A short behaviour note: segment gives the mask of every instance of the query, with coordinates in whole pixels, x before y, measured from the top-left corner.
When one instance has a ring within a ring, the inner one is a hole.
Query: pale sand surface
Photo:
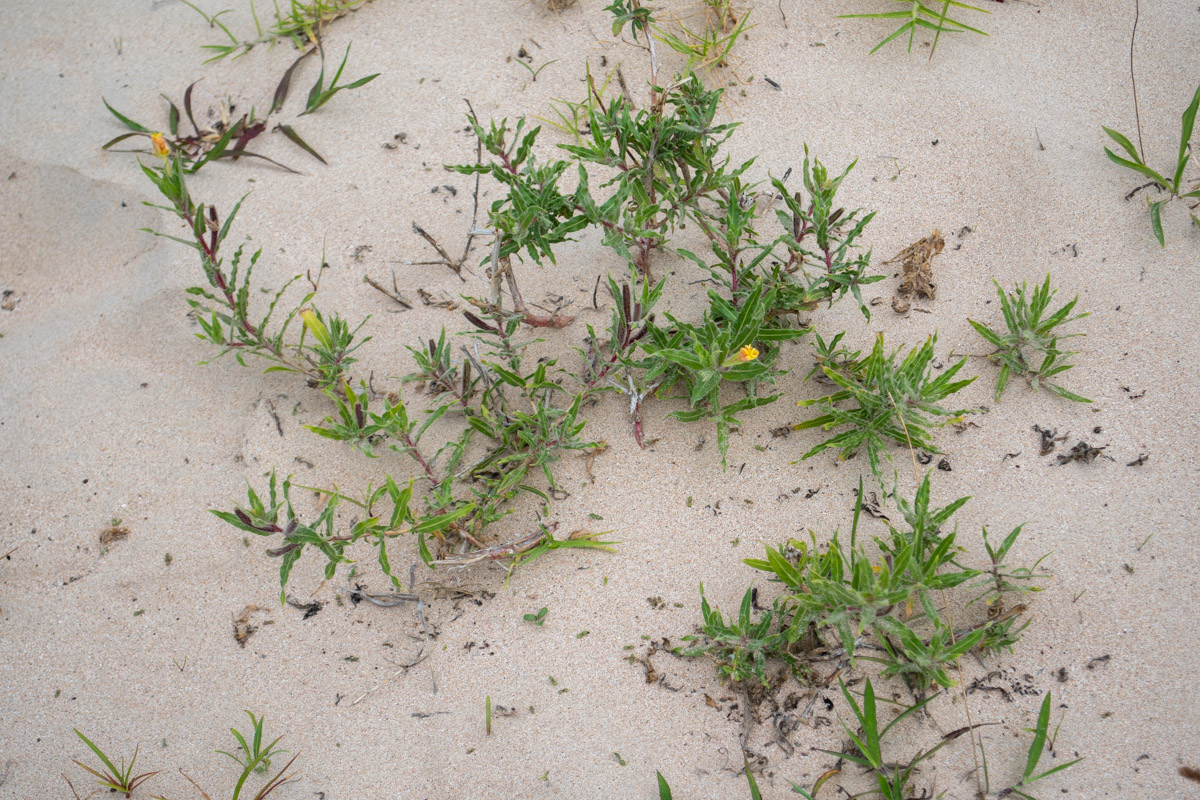
[[[412,468],[395,456],[372,461],[300,429],[328,412],[327,400],[286,376],[262,376],[229,360],[197,367],[209,354],[185,314],[183,290],[200,277],[190,251],[136,230],[176,223],[139,203],[155,197],[130,155],[98,151],[119,129],[100,96],[140,121],[165,120],[161,91],[175,98],[197,77],[197,111],[206,118],[222,94],[263,109],[292,52],[287,46],[202,68],[200,46],[218,37],[181,3],[6,1],[1,13],[0,286],[20,301],[0,316],[0,554],[0,637],[0,797],[68,797],[58,773],[85,753],[72,727],[163,772],[150,788],[171,797],[196,796],[174,768],[182,765],[216,796],[233,782],[226,729],[252,708],[300,759],[301,778],[279,798],[656,798],[655,769],[685,798],[747,798],[738,749],[742,723],[708,662],[655,657],[669,687],[649,684],[622,647],[689,632],[698,617],[698,583],[726,610],[758,576],[739,561],[787,537],[848,527],[862,458],[839,465],[830,454],[793,466],[817,434],[771,440],[769,430],[807,415],[785,400],[749,414],[722,473],[710,430],[664,420],[674,402],[647,407],[648,450],[636,448],[620,397],[589,410],[588,433],[612,445],[591,467],[568,458],[560,470],[571,496],[552,509],[562,531],[601,525],[621,541],[618,553],[554,553],[515,573],[506,588],[499,566],[434,577],[496,593],[482,604],[438,602],[427,613],[441,635],[426,639],[411,607],[336,606],[328,584],[315,597],[329,603],[313,619],[278,604],[277,563],[205,511],[228,505],[271,466],[307,482],[359,490],[386,471],[406,479]],[[1082,407],[1014,385],[999,406],[990,401],[995,369],[981,362],[965,403],[995,407],[967,432],[937,435],[954,471],[935,473],[935,500],[974,495],[957,517],[964,544],[980,556],[979,525],[1001,532],[1028,520],[1018,556],[1030,562],[1048,550],[1056,579],[1033,602],[1035,621],[1014,653],[988,663],[1065,707],[1057,755],[1088,758],[1038,791],[1044,797],[1181,798],[1198,795],[1175,771],[1200,760],[1197,505],[1200,470],[1196,318],[1200,236],[1177,206],[1166,216],[1167,248],[1153,241],[1143,201],[1122,198],[1137,182],[1104,159],[1102,124],[1134,132],[1128,61],[1131,3],[1077,1],[989,4],[988,38],[945,38],[933,62],[895,46],[868,57],[884,25],[836,19],[834,4],[783,2],[787,28],[773,2],[758,4],[738,73],[755,81],[729,97],[735,159],[758,154],[754,179],[800,166],[804,141],[833,167],[860,158],[841,196],[880,214],[867,232],[878,262],[937,227],[948,235],[933,313],[900,317],[881,304],[868,327],[849,303],[813,316],[824,336],[845,328],[857,344],[884,330],[891,344],[915,344],[937,329],[939,356],[983,350],[965,317],[999,320],[990,281],[1037,280],[1047,273],[1091,315],[1068,386],[1097,401]],[[457,313],[421,306],[404,314],[361,282],[364,274],[449,293],[483,292],[483,279],[392,262],[430,256],[410,225],[415,220],[456,251],[470,216],[470,181],[439,166],[474,158],[462,98],[484,117],[545,114],[549,97],[582,95],[583,58],[619,60],[640,87],[644,54],[611,39],[601,1],[584,0],[559,16],[510,1],[420,3],[380,0],[329,29],[329,50],[354,42],[348,75],[383,74],[296,125],[331,165],[312,163],[278,135],[262,136],[260,150],[307,172],[302,177],[247,163],[212,165],[191,182],[194,195],[225,207],[252,188],[236,229],[265,249],[259,270],[268,287],[327,258],[321,305],[354,319],[373,313],[358,372],[394,388],[412,363],[402,345],[462,322]],[[1174,158],[1180,115],[1200,75],[1200,11],[1193,0],[1143,2],[1137,54],[1144,146],[1154,165]],[[546,270],[523,269],[527,298],[553,291],[575,299],[581,317],[543,347],[570,362],[587,324],[604,325],[609,310],[588,310],[595,275],[622,267],[591,233]],[[791,796],[787,779],[809,786],[834,760],[811,749],[840,747],[835,716],[817,705],[834,727],[799,728],[790,759],[774,744],[769,724],[755,726],[749,747],[770,759],[759,781],[767,798]],[[996,781],[1019,774],[1039,696],[970,695],[973,720],[1002,723],[982,730]],[[951,798],[972,797],[971,752],[965,738],[944,749],[917,781]],[[1055,467],[1037,454],[1035,422],[1105,446],[1115,460]],[[966,723],[961,703],[942,701],[894,742],[899,758]],[[704,290],[681,265],[667,292],[679,314],[697,314]],[[781,386],[789,398],[808,397],[806,343],[788,355],[798,368]],[[251,603],[261,628],[242,649],[232,639],[230,618]],[[319,583],[318,556],[308,555],[293,574],[292,594],[305,598]],[[535,82],[508,60],[522,44],[550,65]],[[97,534],[117,516],[132,532],[102,555]],[[428,659],[354,706],[350,703],[423,650]],[[484,697],[520,710],[482,730]],[[311,62],[300,71],[288,119],[316,72]],[[549,606],[544,628],[521,622],[522,613]],[[866,294],[889,299],[897,281],[889,277]],[[365,550],[363,580],[385,589]],[[528,514],[501,530],[526,531]],[[966,680],[987,672],[969,659]]]

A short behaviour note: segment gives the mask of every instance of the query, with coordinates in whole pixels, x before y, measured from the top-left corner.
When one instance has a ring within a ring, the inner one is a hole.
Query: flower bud
[[[156,132],[151,134],[151,140],[154,154],[164,160],[170,157],[170,147],[165,138],[161,132]]]

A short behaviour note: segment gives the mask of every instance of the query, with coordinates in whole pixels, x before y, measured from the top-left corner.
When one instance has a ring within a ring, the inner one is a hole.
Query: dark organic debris
[[[323,607],[324,603],[315,600],[307,603],[297,600],[288,594],[286,599],[287,605],[304,611],[303,620],[306,620],[316,615]]]
[[[1130,467],[1142,466],[1147,462],[1149,458],[1149,454],[1145,453],[1141,453],[1135,460],[1128,463],[1127,466]]]
[[[1090,464],[1100,457],[1111,458],[1103,455],[1104,446],[1099,447],[1091,446],[1085,441],[1080,440],[1068,453],[1058,455],[1055,466],[1059,466],[1076,461]]]
[[[1056,443],[1061,442],[1066,440],[1067,434],[1058,437],[1057,429],[1044,428],[1035,424],[1032,429],[1040,435],[1040,455],[1045,456],[1053,452],[1056,447]]]

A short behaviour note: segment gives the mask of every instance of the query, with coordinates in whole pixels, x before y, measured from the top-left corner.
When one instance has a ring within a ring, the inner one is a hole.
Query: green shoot
[[[540,628],[545,622],[548,611],[547,607],[543,607],[534,613],[527,613],[523,615],[524,621],[532,623]]]
[[[317,79],[307,96],[306,107],[301,116],[314,112],[328,102],[340,91],[358,88],[374,80],[381,73],[375,73],[342,85],[338,83],[348,59],[350,45],[347,45],[343,58],[327,88],[324,83],[325,76],[324,53],[321,49],[321,69]]]
[[[1038,772],[1038,766],[1049,740],[1053,749],[1053,737],[1049,737],[1049,729],[1052,700],[1051,692],[1047,692],[1040,709],[1036,727],[1032,729],[1024,729],[1034,735],[1030,747],[1021,779],[1011,786],[999,792],[996,797],[1004,797],[1013,794],[1026,800],[1038,800],[1024,790],[1031,784],[1078,764],[1084,758],[1077,758],[1064,762],[1044,771]]]
[[[952,0],[943,0],[941,11],[926,5],[922,0],[895,0],[908,8],[892,12],[850,14],[840,15],[841,18],[886,19],[903,20],[899,27],[876,45],[870,52],[873,54],[892,41],[906,34],[908,35],[908,52],[911,53],[916,33],[920,29],[932,31],[934,36],[930,57],[935,53],[940,34],[949,33],[970,32],[986,36],[985,32],[947,16],[951,7],[985,13],[991,13],[984,9]]]
[[[114,792],[123,793],[128,799],[137,787],[158,773],[157,771],[133,775],[138,751],[137,747],[127,767],[123,758],[119,767],[95,744],[76,728],[76,734],[101,761],[104,769],[95,769],[73,759],[74,763],[96,778],[100,786]]]
[[[219,29],[230,42],[201,46],[213,54],[205,63],[228,57],[238,58],[259,45],[274,46],[278,41],[288,40],[298,49],[318,44],[324,27],[333,21],[361,7],[371,0],[314,0],[310,3],[299,0],[286,0],[285,10],[280,10],[278,2],[275,3],[275,23],[265,30],[251,1],[251,11],[255,22],[256,36],[250,39],[240,39],[219,18],[232,12],[228,9],[210,15],[189,0],[183,0],[184,4],[196,11],[213,28]]]
[[[1180,142],[1174,171],[1169,178],[1150,168],[1128,138],[1122,134],[1105,126],[1104,130],[1125,152],[1130,158],[1122,158],[1106,147],[1105,152],[1110,161],[1151,179],[1149,184],[1168,194],[1165,199],[1152,201],[1147,197],[1153,234],[1161,246],[1166,246],[1161,217],[1163,206],[1176,199],[1200,199],[1200,182],[1189,189],[1185,181],[1185,171],[1191,157],[1190,142],[1200,104],[1200,85],[1198,85],[1191,102],[1182,115]],[[1200,218],[1193,212],[1190,218],[1200,228]],[[1194,210],[1200,203],[1189,207]]]
[[[250,717],[252,724],[252,733],[249,739],[236,729],[231,727],[231,732],[237,741],[240,749],[240,755],[236,755],[227,751],[216,751],[217,753],[226,755],[245,769],[254,763],[254,772],[265,772],[270,769],[271,756],[288,752],[274,749],[278,742],[279,738],[263,746],[263,726],[265,715],[256,718],[254,714],[248,710],[244,712]]]

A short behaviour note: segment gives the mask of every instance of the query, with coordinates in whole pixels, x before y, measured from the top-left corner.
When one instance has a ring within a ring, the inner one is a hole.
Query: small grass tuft
[[[1058,289],[1051,289],[1051,279],[1048,273],[1045,280],[1030,293],[1024,281],[1011,292],[1005,292],[999,283],[995,283],[1007,331],[1002,333],[974,320],[968,320],[972,327],[990,344],[997,348],[988,358],[1001,365],[993,398],[998,402],[1012,375],[1024,377],[1032,389],[1044,388],[1060,397],[1077,402],[1088,403],[1093,401],[1069,391],[1047,379],[1074,368],[1067,360],[1077,352],[1061,350],[1059,346],[1060,339],[1084,334],[1059,335],[1054,331],[1061,326],[1088,316],[1088,312],[1070,316],[1078,300],[1077,296],[1054,312],[1048,313],[1049,306]]]

